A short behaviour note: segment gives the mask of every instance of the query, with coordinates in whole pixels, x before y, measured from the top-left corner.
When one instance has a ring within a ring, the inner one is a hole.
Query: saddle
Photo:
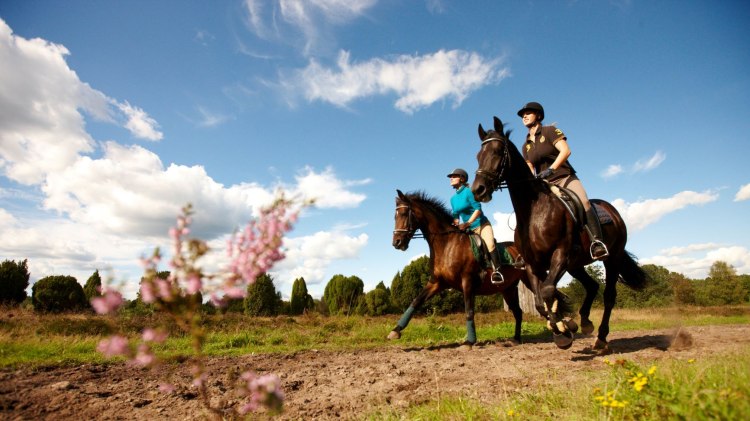
[[[491,259],[489,255],[489,252],[483,242],[482,238],[477,233],[470,232],[469,235],[472,251],[476,260],[478,261],[483,268],[491,268]],[[504,243],[496,242],[496,246],[500,251],[501,265],[515,265],[516,261],[507,248]]]
[[[549,183],[549,186],[551,191],[556,198],[558,198],[568,211],[574,221],[582,230],[586,223],[586,213],[579,197],[572,190]],[[595,211],[601,225],[607,224],[613,222],[610,215],[598,204],[596,199],[593,199],[589,201]]]

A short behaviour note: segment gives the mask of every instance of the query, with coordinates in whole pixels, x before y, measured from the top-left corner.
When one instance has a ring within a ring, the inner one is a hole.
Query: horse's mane
[[[449,223],[453,222],[452,212],[447,207],[443,201],[427,194],[426,192],[420,190],[405,194],[411,201],[417,201],[421,203],[425,206],[441,219],[445,220]]]

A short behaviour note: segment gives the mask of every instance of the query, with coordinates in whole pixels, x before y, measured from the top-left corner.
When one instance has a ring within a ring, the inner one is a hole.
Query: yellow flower
[[[696,360],[692,358],[687,361],[689,363],[694,363]]]
[[[648,375],[651,376],[656,372],[657,368],[654,364],[653,367],[652,365],[648,371]]]

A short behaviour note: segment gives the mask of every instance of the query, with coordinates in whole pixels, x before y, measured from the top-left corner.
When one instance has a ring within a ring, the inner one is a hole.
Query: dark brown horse
[[[541,286],[535,292],[543,301],[546,308],[551,310],[549,319],[555,342],[561,348],[566,349],[572,345],[573,333],[554,308],[557,295],[557,283],[566,271],[583,284],[587,293],[580,309],[582,333],[588,334],[594,331],[593,323],[589,319],[590,309],[599,285],[583,268],[593,262],[589,253],[589,238],[562,203],[551,191],[550,186],[546,181],[535,178],[518,149],[508,138],[509,132],[503,132],[503,123],[495,116],[493,130],[487,132],[479,125],[478,130],[482,146],[477,156],[478,168],[472,189],[476,199],[482,202],[490,201],[493,193],[503,185],[507,185],[517,221],[514,241],[526,262],[526,270],[531,284]],[[625,249],[627,234],[625,223],[615,208],[606,201],[591,199],[591,204],[608,215],[610,222],[602,223],[603,236],[610,255],[603,260],[606,273],[604,294],[604,310],[594,349],[604,353],[608,351],[607,340],[610,316],[616,300],[616,285],[618,278],[629,287],[641,290],[648,280],[648,276]]]
[[[388,339],[397,339],[401,336],[400,332],[407,326],[414,312],[427,300],[444,289],[451,288],[463,292],[467,324],[467,339],[465,344],[472,345],[476,342],[476,333],[474,323],[475,296],[502,293],[515,318],[514,342],[520,343],[522,314],[518,296],[518,281],[522,280],[530,289],[534,290],[527,280],[525,271],[509,266],[503,266],[502,271],[505,282],[499,285],[491,283],[491,269],[482,268],[473,253],[469,235],[452,225],[453,221],[451,214],[441,202],[420,192],[407,194],[397,191],[393,246],[400,250],[406,250],[417,229],[421,231],[429,246],[430,254],[430,278],[422,291],[413,301],[389,335]],[[512,243],[504,243],[513,258],[517,257],[518,253]]]

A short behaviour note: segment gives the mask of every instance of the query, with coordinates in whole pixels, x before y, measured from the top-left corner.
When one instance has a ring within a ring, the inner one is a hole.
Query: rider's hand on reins
[[[537,178],[543,179],[547,179],[551,177],[555,173],[555,169],[549,167],[537,175]]]

